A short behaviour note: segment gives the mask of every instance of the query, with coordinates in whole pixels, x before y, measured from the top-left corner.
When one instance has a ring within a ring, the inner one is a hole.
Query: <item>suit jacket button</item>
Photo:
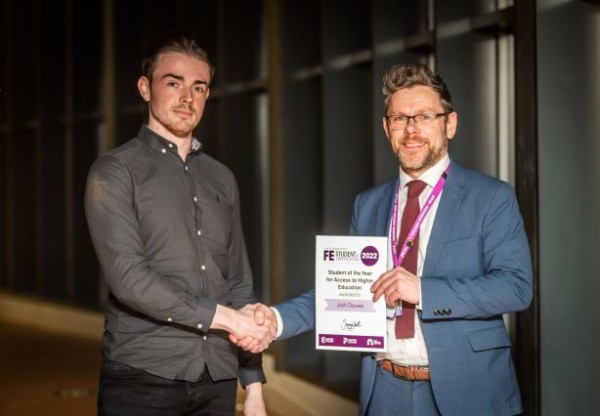
[[[452,310],[450,309],[447,310],[449,316],[450,315],[452,314]]]
[[[434,310],[434,315],[437,316],[441,315],[440,314],[440,311],[437,309]]]

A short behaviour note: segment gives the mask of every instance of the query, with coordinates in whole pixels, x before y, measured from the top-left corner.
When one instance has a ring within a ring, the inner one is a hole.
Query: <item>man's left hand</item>
[[[375,302],[383,295],[388,306],[392,308],[396,306],[401,301],[405,301],[414,304],[420,303],[420,292],[421,290],[419,277],[413,274],[402,267],[397,267],[383,274],[371,285],[371,291],[373,294],[373,301]]]

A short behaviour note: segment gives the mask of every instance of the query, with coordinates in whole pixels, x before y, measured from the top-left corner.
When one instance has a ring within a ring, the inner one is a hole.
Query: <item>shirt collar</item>
[[[432,167],[420,175],[417,179],[424,181],[428,186],[433,188],[443,173],[450,163],[450,158],[447,152],[446,155]],[[400,183],[403,187],[414,179],[408,175],[400,167],[399,171]]]
[[[176,153],[177,153],[177,146],[175,143],[168,140],[149,128],[145,123],[140,129],[138,136],[139,139],[155,150],[162,152],[164,150],[162,149]],[[194,137],[192,137],[191,150],[190,154],[195,154],[199,153],[202,147],[201,142]]]

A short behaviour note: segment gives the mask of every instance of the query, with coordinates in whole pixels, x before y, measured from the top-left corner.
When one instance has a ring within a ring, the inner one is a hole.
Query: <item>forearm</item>
[[[244,416],[267,416],[266,408],[263,397],[263,392],[262,383],[252,383],[246,387],[246,398],[244,404]]]
[[[530,254],[526,235],[514,195],[507,185],[498,188],[486,207],[478,207],[476,212],[484,210],[478,219],[474,214],[470,220],[474,225],[473,230],[481,230],[470,235],[463,233],[461,240],[447,242],[439,251],[444,254],[437,258],[435,270],[421,279],[423,319],[453,319],[457,318],[474,319],[487,318],[507,313],[521,311],[529,306],[532,296],[532,272]],[[435,315],[435,310],[451,309],[453,313],[443,316]]]
[[[246,388],[253,384],[261,384],[266,382],[266,378],[262,366],[262,354],[254,354],[250,352],[239,349],[238,358],[239,356],[239,380],[242,387]]]
[[[280,339],[286,339],[307,331],[314,330],[315,326],[315,298],[314,291],[312,290],[280,304],[274,305],[274,307],[279,313],[282,320],[283,326]]]

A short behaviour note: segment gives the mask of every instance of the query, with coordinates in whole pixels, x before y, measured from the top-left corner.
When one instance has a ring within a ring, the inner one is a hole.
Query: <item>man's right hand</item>
[[[221,329],[230,333],[229,337],[232,342],[245,350],[255,353],[259,353],[266,349],[276,336],[277,330],[277,322],[274,313],[266,306],[262,304],[249,304],[238,310],[232,309],[218,304],[211,326],[214,329]]]
[[[268,334],[265,338],[260,339],[250,336],[243,337],[241,338],[230,335],[230,340],[242,349],[255,353],[259,353],[267,349],[276,336],[277,332],[277,320],[273,311],[268,306],[258,303],[256,304],[250,304],[240,309],[240,312],[251,315],[254,324],[260,327],[268,330]]]

